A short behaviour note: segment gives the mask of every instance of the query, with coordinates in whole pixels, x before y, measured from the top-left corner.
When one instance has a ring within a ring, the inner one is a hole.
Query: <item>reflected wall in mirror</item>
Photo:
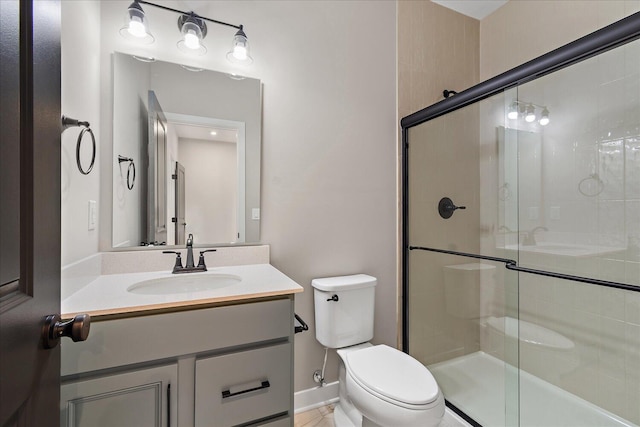
[[[209,245],[259,242],[259,219],[253,219],[260,210],[261,83],[258,79],[243,78],[209,70],[193,71],[176,64],[165,62],[143,62],[127,54],[113,53],[113,218],[112,245],[117,248],[145,245],[185,245],[185,235],[193,234],[196,243]],[[117,155],[133,158],[137,167],[138,177],[131,191],[127,186],[127,164],[118,163]]]

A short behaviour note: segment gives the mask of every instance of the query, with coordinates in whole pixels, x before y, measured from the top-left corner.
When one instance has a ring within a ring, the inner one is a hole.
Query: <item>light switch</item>
[[[89,200],[88,219],[88,230],[93,230],[96,228],[97,220],[97,205],[96,201],[93,200]]]
[[[252,208],[252,220],[260,220],[260,208]]]
[[[560,218],[560,207],[558,206],[554,206],[550,207],[550,218],[553,220],[559,220]]]

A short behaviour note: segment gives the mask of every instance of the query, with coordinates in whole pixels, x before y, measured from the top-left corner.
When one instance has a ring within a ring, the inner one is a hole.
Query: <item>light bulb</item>
[[[200,41],[198,37],[193,30],[188,31],[184,36],[184,43],[187,48],[192,49],[198,49],[200,46]]]
[[[246,60],[247,58],[247,50],[244,46],[240,46],[236,45],[233,50],[233,55],[236,59],[241,60]]]
[[[133,17],[129,23],[128,28],[128,33],[135,37],[142,38],[146,37],[146,29],[141,19],[137,17]]]

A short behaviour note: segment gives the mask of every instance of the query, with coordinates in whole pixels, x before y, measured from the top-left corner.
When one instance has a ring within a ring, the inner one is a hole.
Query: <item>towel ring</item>
[[[581,180],[578,185],[578,191],[583,195],[589,197],[594,197],[600,194],[604,189],[605,185],[604,183],[597,173],[592,173],[587,177]],[[592,184],[595,184],[595,188],[591,190]]]
[[[78,137],[76,148],[76,156],[77,166],[79,170],[83,175],[87,175],[91,172],[93,168],[95,163],[96,153],[96,144],[95,137],[92,131],[89,127],[83,128]],[[92,156],[90,164],[87,170],[83,169],[80,158],[80,150],[82,142],[83,137],[85,133],[89,133],[91,137],[92,143]]]
[[[63,115],[61,119],[62,123],[62,131],[63,131],[70,127],[83,127],[78,137],[76,147],[76,160],[79,171],[84,175],[88,175],[94,167],[96,155],[96,144],[95,137],[90,127],[89,122],[77,120]],[[90,164],[87,170],[83,169],[80,158],[80,150],[84,134],[88,132],[91,137],[92,143],[92,155]]]
[[[119,155],[118,160],[119,163],[125,162],[129,162],[127,173],[127,189],[132,190],[134,186],[136,177],[136,170],[134,160],[125,156]]]

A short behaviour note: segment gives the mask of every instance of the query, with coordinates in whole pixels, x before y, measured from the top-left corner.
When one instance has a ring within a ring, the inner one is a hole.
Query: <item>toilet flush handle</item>
[[[339,298],[337,294],[333,294],[335,295],[332,295],[332,297],[327,299],[327,301],[337,301],[335,302],[339,301]]]

